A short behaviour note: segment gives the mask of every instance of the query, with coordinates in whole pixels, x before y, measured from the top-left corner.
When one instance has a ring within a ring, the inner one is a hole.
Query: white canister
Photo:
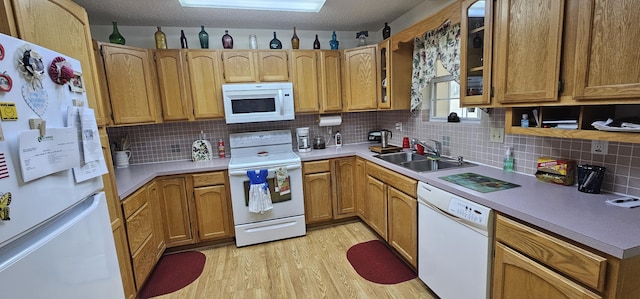
[[[129,166],[129,160],[131,156],[131,151],[127,150],[123,151],[115,151],[115,155],[114,159],[116,167],[119,168],[125,168]]]
[[[258,44],[256,35],[249,35],[249,41],[250,49],[258,49]]]

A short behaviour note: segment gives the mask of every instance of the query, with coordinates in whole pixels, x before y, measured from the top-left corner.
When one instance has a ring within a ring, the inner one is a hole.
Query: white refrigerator
[[[106,202],[101,175],[106,169],[100,146],[94,117],[86,102],[86,93],[83,89],[81,65],[77,60],[24,41],[0,34],[0,161],[0,298],[124,298],[124,294]]]

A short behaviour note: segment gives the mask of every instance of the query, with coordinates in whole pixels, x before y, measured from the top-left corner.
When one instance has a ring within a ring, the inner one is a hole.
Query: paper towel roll
[[[319,126],[337,126],[341,125],[342,121],[341,115],[332,115],[328,116],[320,116],[319,119]]]

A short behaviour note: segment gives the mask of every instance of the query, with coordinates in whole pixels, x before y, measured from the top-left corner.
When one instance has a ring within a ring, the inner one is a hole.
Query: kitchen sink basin
[[[382,154],[374,156],[383,160],[406,168],[418,172],[426,172],[439,170],[453,168],[474,166],[477,164],[470,163],[465,161],[461,162],[457,160],[446,157],[440,157],[433,159],[431,159],[426,156],[408,152],[402,152],[398,153]]]

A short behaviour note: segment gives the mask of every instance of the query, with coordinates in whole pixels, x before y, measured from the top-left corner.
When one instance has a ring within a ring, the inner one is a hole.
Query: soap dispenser
[[[512,172],[514,167],[514,161],[512,153],[510,147],[506,146],[506,150],[503,165],[503,170],[508,172]]]

